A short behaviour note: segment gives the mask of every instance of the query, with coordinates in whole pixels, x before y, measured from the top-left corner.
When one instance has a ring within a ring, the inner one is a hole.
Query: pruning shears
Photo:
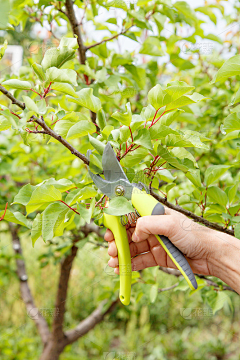
[[[104,149],[102,159],[103,172],[105,179],[98,174],[94,174],[88,169],[90,177],[101,192],[111,199],[117,196],[123,196],[130,200],[140,216],[157,215],[164,215],[165,211],[163,206],[152,196],[145,191],[143,184],[139,183],[130,183],[112,148],[110,143],[108,142]],[[114,236],[118,252],[120,280],[120,301],[127,306],[130,302],[132,273],[131,258],[126,228],[122,222],[120,216],[111,215],[103,213],[103,225],[111,230]],[[155,235],[157,239],[184,277],[192,291],[198,287],[195,277],[189,264],[181,251],[166,237],[162,235]],[[90,158],[91,150],[88,150],[87,156]]]

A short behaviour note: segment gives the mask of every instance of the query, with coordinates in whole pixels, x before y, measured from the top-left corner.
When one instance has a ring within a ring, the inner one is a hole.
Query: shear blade
[[[110,143],[108,142],[106,146],[105,147],[102,158],[102,163],[105,179],[112,182],[121,179],[125,180],[129,182],[129,181],[124,172],[114,152]]]

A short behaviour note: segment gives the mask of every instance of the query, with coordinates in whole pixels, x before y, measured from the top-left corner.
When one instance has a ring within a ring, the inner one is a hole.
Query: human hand
[[[165,215],[145,216],[138,219],[136,224],[133,224],[127,231],[129,241],[130,251],[132,259],[132,270],[136,271],[144,269],[148,267],[159,266],[177,268],[160,244],[154,234],[164,235],[168,237],[174,245],[182,251],[194,272],[206,275],[214,275],[214,261],[212,260],[216,245],[217,240],[215,235],[216,231],[207,228],[192,221],[182,214],[165,207]],[[108,263],[110,267],[115,268],[115,272],[119,274],[117,252],[117,248],[114,239],[113,233],[108,229],[105,235],[105,240],[108,241],[108,253],[111,257]]]

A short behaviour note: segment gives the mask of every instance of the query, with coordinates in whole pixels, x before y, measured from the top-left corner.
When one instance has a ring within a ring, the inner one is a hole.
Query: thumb
[[[151,216],[144,216],[137,219],[135,231],[132,236],[132,240],[135,242],[140,242],[147,239],[151,234],[156,235],[164,235],[168,237],[170,237],[176,230],[178,223],[177,219],[176,218],[175,220],[173,215],[155,215]]]

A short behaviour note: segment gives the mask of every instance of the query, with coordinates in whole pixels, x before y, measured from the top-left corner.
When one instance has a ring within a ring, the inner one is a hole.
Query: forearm
[[[210,233],[210,239],[213,244],[211,257],[210,255],[209,260],[209,266],[211,269],[211,274],[219,278],[230,286],[236,291],[240,294],[240,241],[234,237],[217,231],[211,230]]]

